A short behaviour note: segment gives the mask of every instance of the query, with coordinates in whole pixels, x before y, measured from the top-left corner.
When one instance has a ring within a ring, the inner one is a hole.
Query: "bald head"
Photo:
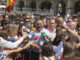
[[[64,20],[62,17],[58,17],[58,19],[57,19],[60,23],[65,21]]]
[[[41,31],[44,25],[44,24],[42,20],[37,20],[36,23],[36,27],[38,31]]]

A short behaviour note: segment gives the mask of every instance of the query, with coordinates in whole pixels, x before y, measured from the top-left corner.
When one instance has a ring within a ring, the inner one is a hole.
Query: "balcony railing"
[[[48,15],[53,15],[54,13],[51,9],[50,11],[46,9],[41,10],[43,9],[37,9],[25,8],[14,7],[13,10],[12,9],[10,13],[16,12],[17,13],[25,13],[29,12],[33,14],[36,14],[41,15],[39,14]],[[0,9],[0,13],[4,13],[5,15],[5,9]],[[8,13],[7,11],[6,13]]]

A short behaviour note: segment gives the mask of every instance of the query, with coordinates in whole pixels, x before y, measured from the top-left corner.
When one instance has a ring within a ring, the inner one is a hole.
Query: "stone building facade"
[[[60,9],[59,10],[60,6],[61,3],[61,10],[64,14],[69,13],[78,13],[80,10],[80,0],[16,0],[15,6],[20,7],[21,5],[21,8],[25,8],[23,7],[27,8],[31,8],[35,10],[39,10],[39,9],[43,10],[46,9],[50,11],[52,10],[54,13],[58,13]]]
[[[15,5],[14,3],[13,10],[19,9],[24,10],[25,10],[29,9],[33,11],[39,11],[37,10],[46,11],[44,10],[50,11],[54,13],[60,13],[58,12],[65,14],[70,13],[70,14],[74,13],[78,13],[80,10],[80,0],[16,0]]]

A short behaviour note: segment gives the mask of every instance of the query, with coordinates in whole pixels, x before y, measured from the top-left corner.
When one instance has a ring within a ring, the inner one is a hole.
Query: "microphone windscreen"
[[[46,35],[46,33],[45,32],[41,32],[41,34],[44,38]]]
[[[35,32],[35,28],[33,28],[30,30],[34,33]]]
[[[34,33],[30,33],[27,38],[30,39],[33,37],[35,37],[35,34]]]
[[[34,39],[37,40],[39,39],[39,36],[35,36]]]
[[[30,33],[30,34],[33,38],[35,35],[34,33]]]

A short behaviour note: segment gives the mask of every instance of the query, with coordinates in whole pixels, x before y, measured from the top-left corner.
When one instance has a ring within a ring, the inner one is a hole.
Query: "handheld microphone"
[[[31,31],[32,32],[34,33],[35,32],[35,28],[32,28]]]
[[[30,32],[30,30],[28,28],[26,32],[29,34]]]
[[[46,33],[45,32],[41,32],[41,35],[44,37],[46,37]]]
[[[46,33],[45,32],[41,32],[42,38],[43,36],[45,40],[43,41],[48,40],[46,36]]]
[[[37,40],[39,39],[39,36],[35,36],[34,39]]]
[[[49,41],[51,38],[48,36],[47,36],[45,32],[42,32],[41,34],[43,38],[44,36],[45,40]]]
[[[34,37],[36,35],[34,33],[30,33],[27,37],[26,39],[30,39]]]

